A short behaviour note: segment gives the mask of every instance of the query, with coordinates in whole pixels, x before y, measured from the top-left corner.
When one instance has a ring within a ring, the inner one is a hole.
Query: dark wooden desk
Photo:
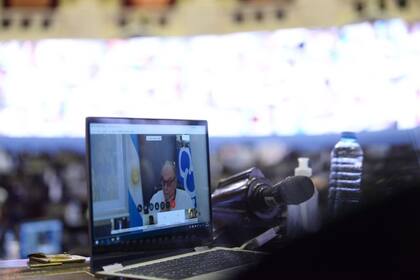
[[[73,279],[95,279],[94,275],[89,272],[89,264],[88,262],[81,264],[68,264],[60,266],[45,267],[41,268],[31,269],[27,267],[27,259],[19,259],[15,260],[0,260],[0,279],[52,279],[58,279],[62,280]]]

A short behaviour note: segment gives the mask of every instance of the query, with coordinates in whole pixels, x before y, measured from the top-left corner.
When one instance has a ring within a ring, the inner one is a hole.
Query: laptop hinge
[[[123,265],[120,263],[114,263],[114,264],[103,266],[103,271],[108,272],[109,272],[114,270],[123,268]]]

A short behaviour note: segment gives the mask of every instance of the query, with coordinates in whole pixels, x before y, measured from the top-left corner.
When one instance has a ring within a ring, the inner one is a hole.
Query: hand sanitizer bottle
[[[309,232],[314,232],[318,230],[320,226],[320,220],[318,202],[318,192],[316,188],[315,188],[313,196],[308,200],[298,205],[293,205],[290,207],[288,207],[288,233],[293,236],[301,235],[301,234]],[[312,177],[312,170],[309,166],[309,158],[303,157],[298,158],[298,165],[295,169],[294,176],[303,176]]]

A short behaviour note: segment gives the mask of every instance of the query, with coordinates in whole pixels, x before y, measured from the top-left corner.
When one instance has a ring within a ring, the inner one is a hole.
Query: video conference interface
[[[128,124],[91,123],[90,128],[90,146],[94,236],[96,244],[118,242],[121,238],[134,234],[138,235],[144,233],[181,226],[191,228],[208,226],[210,219],[207,148],[206,127],[202,125]]]

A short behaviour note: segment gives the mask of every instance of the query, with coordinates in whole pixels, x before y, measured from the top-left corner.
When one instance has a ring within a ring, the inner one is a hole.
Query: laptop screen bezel
[[[176,251],[210,244],[212,239],[212,230],[211,185],[209,149],[208,124],[206,120],[167,119],[135,118],[105,117],[87,117],[86,120],[85,144],[86,148],[86,163],[88,178],[87,183],[88,187],[89,229],[89,240],[91,260],[91,268],[94,272],[102,269],[103,266],[111,263],[128,261],[139,256],[144,257],[155,254],[158,252]],[[93,210],[92,178],[91,169],[92,167],[90,130],[93,123],[127,124],[186,125],[197,125],[205,127],[205,142],[208,188],[209,222],[209,227],[188,229],[188,235],[184,229],[183,234],[172,236],[170,237],[176,237],[173,241],[172,238],[166,238],[165,234],[160,238],[156,237],[156,240],[152,239],[148,240],[148,244],[143,243],[137,244],[133,240],[132,244],[102,244],[99,246],[94,244],[95,238],[94,233]]]

